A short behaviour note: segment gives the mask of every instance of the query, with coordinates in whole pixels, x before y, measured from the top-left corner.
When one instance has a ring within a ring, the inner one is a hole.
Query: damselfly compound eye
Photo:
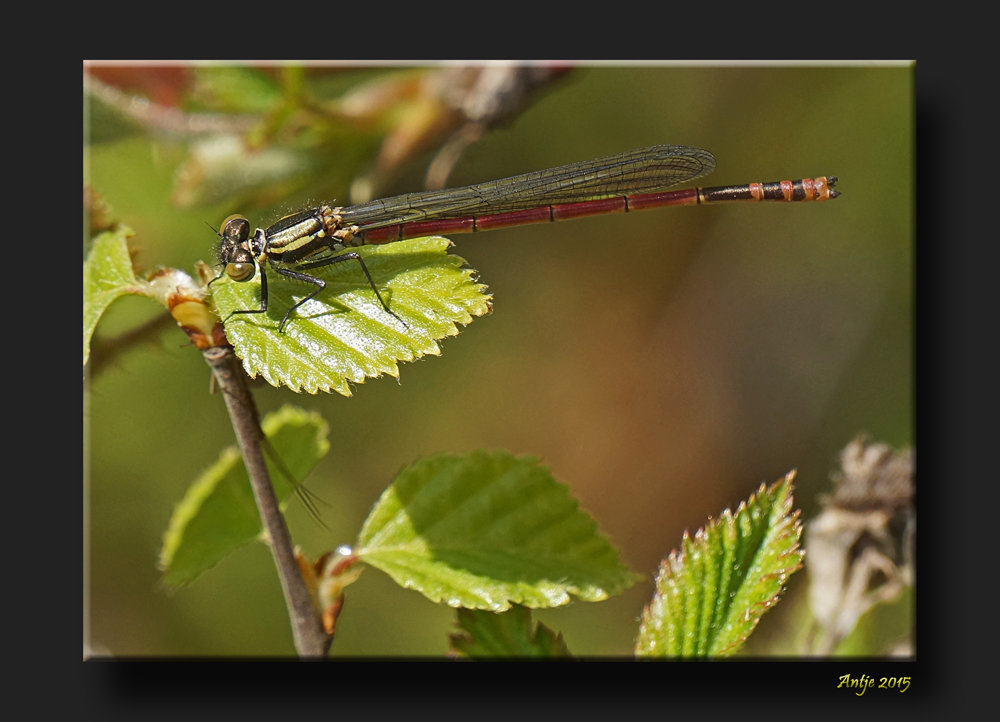
[[[250,225],[247,219],[243,215],[235,214],[226,218],[223,222],[220,228],[220,235],[226,240],[235,243],[240,243],[244,241],[249,237],[250,231]]]
[[[233,281],[242,282],[248,281],[254,277],[256,268],[256,263],[229,263],[226,267],[226,273]]]

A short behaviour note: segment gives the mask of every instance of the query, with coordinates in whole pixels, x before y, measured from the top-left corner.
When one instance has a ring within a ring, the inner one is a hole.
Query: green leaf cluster
[[[618,551],[597,529],[597,524],[536,459],[499,452],[478,451],[465,454],[438,454],[403,469],[373,508],[351,553],[352,564],[361,563],[383,570],[401,586],[417,590],[432,601],[456,607],[459,632],[450,636],[452,653],[473,657],[509,656],[542,657],[569,656],[563,637],[542,625],[533,626],[529,609],[565,605],[572,597],[595,602],[623,592],[642,578],[621,564]],[[685,534],[682,548],[662,563],[653,600],[643,614],[635,654],[642,656],[723,657],[733,654],[753,631],[763,613],[775,603],[789,575],[801,567],[800,524],[792,510],[791,475],[767,489],[763,486],[733,513],[728,511],[692,537]],[[245,470],[236,449],[227,449],[190,489],[175,511],[165,538],[160,560],[166,584],[187,584],[237,548],[260,537],[261,527]],[[326,452],[328,427],[321,417],[287,406],[263,421],[268,439],[295,479],[288,484],[271,468],[283,508],[295,488]]]

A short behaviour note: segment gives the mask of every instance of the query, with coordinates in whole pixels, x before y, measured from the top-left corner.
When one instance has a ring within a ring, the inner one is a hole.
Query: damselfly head
[[[256,259],[248,241],[250,233],[250,224],[244,216],[235,214],[226,218],[221,225],[219,233],[220,237],[219,254],[220,260],[225,266],[225,272],[232,280],[240,282],[248,281],[254,277],[256,270]]]

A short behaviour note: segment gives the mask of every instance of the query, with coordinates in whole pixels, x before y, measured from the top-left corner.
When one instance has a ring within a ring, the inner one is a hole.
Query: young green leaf
[[[389,574],[401,586],[416,589],[435,602],[445,602],[451,606],[504,611],[514,603],[536,608],[567,604],[570,593],[585,601],[598,601],[623,591],[640,579],[619,562],[619,553],[597,530],[597,523],[579,508],[568,487],[555,481],[546,468],[530,457],[519,458],[507,453],[478,451],[463,455],[438,455],[423,460],[401,471],[379,500],[363,526],[355,552],[360,560]]]
[[[476,658],[503,657],[569,657],[570,653],[560,633],[555,633],[540,622],[535,628],[532,624],[531,611],[526,607],[515,605],[510,610],[499,614],[485,610],[458,609],[456,613],[456,624],[463,631],[449,635],[451,654]]]
[[[791,491],[792,472],[768,489],[764,485],[732,514],[727,508],[720,519],[697,531],[693,541],[685,531],[682,552],[673,551],[661,565],[652,602],[644,611],[636,647],[636,655],[696,657],[719,657],[731,655],[744,643],[765,611],[775,603],[789,575],[801,567],[799,511],[791,512],[793,501]]]
[[[462,268],[465,260],[446,253],[451,242],[439,236],[358,248],[386,304],[406,325],[383,309],[356,261],[308,271],[326,282],[326,289],[293,312],[282,334],[278,326],[290,306],[314,290],[315,286],[288,280],[271,270],[268,275],[269,305],[265,314],[239,314],[226,321],[226,334],[251,377],[259,374],[276,387],[281,383],[298,392],[336,391],[349,397],[351,384],[384,374],[398,376],[398,362],[441,353],[437,341],[459,333],[456,324],[465,324],[490,311],[490,298],[483,285],[474,282],[472,269]],[[215,304],[224,320],[233,310],[260,308],[259,272],[252,282],[238,283],[227,280],[213,284]]]
[[[101,316],[112,302],[121,296],[136,292],[135,287],[139,282],[135,277],[126,239],[134,234],[127,226],[118,226],[113,229],[99,234],[95,239],[83,267],[83,362],[85,366],[90,355],[90,342],[95,328]]]
[[[175,586],[189,583],[233,551],[257,538],[261,534],[262,526],[245,467],[236,446],[222,451],[218,460],[195,481],[175,509],[165,535],[160,557],[160,569],[165,572],[163,581]],[[328,424],[317,414],[288,405],[266,416],[261,425],[278,457],[298,485],[328,451]],[[272,483],[283,510],[295,489],[265,452]]]

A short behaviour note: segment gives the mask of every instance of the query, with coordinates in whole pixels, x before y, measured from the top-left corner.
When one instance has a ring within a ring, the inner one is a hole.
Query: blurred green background
[[[309,479],[309,488],[332,505],[323,511],[329,534],[293,503],[288,516],[294,539],[311,557],[353,540],[372,505],[400,468],[429,453],[501,448],[538,456],[593,515],[632,569],[648,578],[617,599],[536,612],[535,618],[562,634],[575,655],[630,655],[658,563],[691,531],[792,469],[798,469],[795,496],[805,521],[816,513],[841,448],[862,430],[896,447],[913,444],[914,111],[912,66],[717,67],[578,67],[547,89],[509,125],[468,148],[456,164],[448,185],[479,182],[660,143],[691,145],[712,150],[719,165],[702,186],[837,175],[842,198],[823,204],[743,204],[669,209],[455,236],[456,249],[494,294],[494,312],[442,344],[443,354],[400,367],[400,379],[380,378],[355,387],[354,397],[301,395],[263,385],[254,392],[263,413],[290,402],[320,412],[331,425],[331,452]],[[177,327],[164,330],[157,343],[132,349],[90,380],[85,396],[85,508],[89,594],[84,620],[95,652],[116,655],[294,655],[284,604],[268,548],[257,543],[233,555],[186,589],[164,590],[155,563],[170,514],[194,478],[234,440],[221,397],[208,394],[210,370]],[[160,264],[191,271],[196,260],[214,261],[215,229],[228,213],[243,212],[255,223],[271,221],[304,200],[348,202],[351,174],[343,173],[248,208],[228,198],[194,208],[174,207],[175,176],[188,157],[188,145],[177,138],[101,130],[104,119],[92,111],[85,178],[112,208],[112,216],[134,228],[137,260],[147,271]],[[349,589],[331,655],[442,655],[455,614],[370,569]],[[765,616],[748,652],[789,651],[787,640],[797,636],[806,574],[799,573],[783,602]],[[97,331],[109,338],[163,312],[146,298],[116,301]],[[410,160],[378,195],[420,190],[431,151]],[[332,96],[395,71],[341,67],[323,82]],[[341,151],[360,169],[375,150],[371,132],[357,143],[346,137]]]

